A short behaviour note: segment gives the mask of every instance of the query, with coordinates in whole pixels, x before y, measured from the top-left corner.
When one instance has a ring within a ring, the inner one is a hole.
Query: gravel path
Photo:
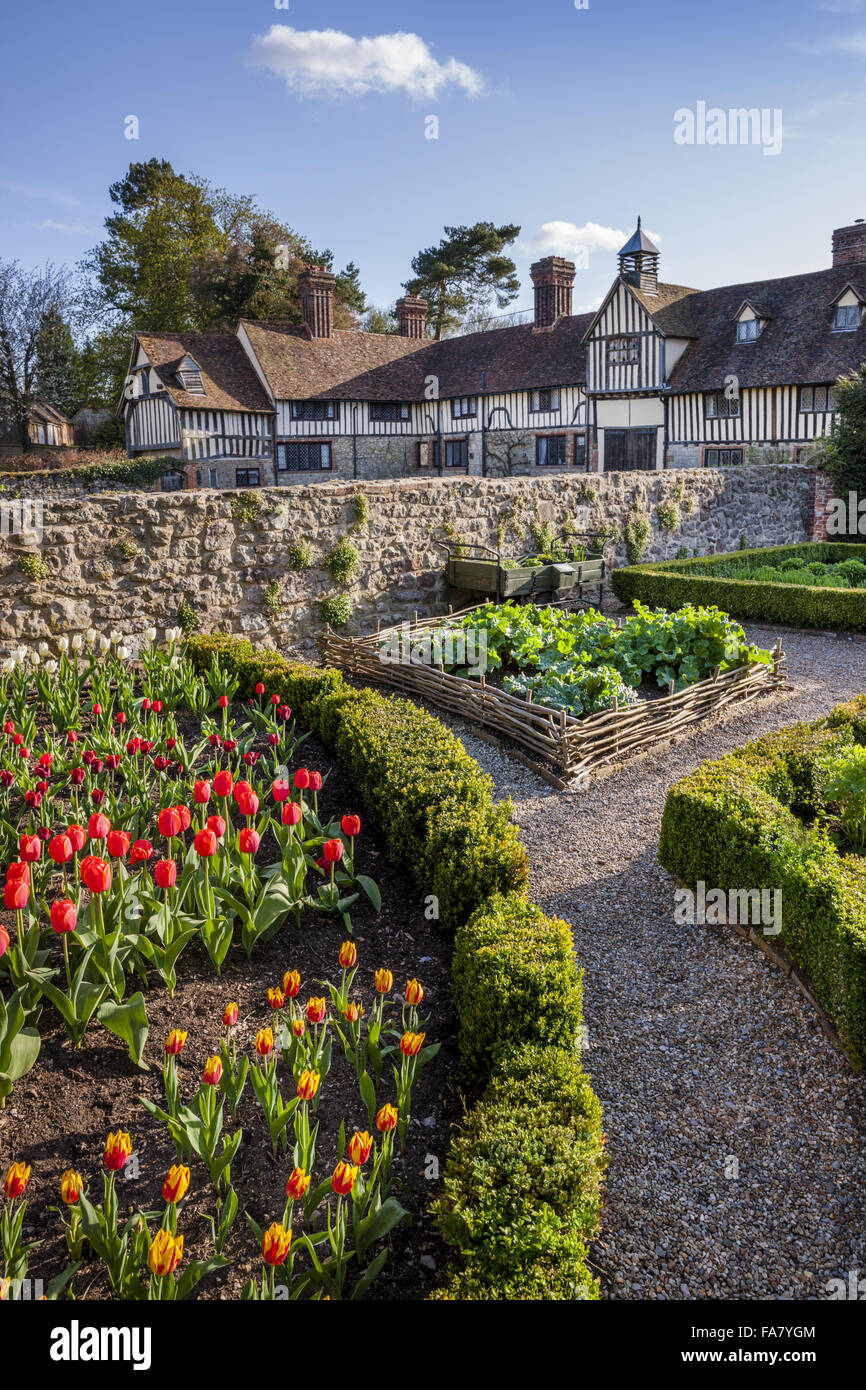
[[[452,723],[471,752],[494,777],[501,795],[510,795],[529,855],[535,901],[573,923],[578,957],[585,971],[586,1063],[603,1104],[611,1158],[603,1229],[592,1256],[608,1297],[630,1299],[824,1299],[827,1280],[866,1270],[866,1087],[825,1035],[805,999],[762,953],[724,928],[678,926],[673,922],[674,881],[655,861],[666,790],[696,766],[775,728],[825,714],[839,701],[866,690],[866,644],[822,633],[785,632],[790,693],[766,698],[679,741],[656,756],[633,762],[578,794],[558,793],[506,754],[477,739],[469,725]],[[752,626],[749,639],[771,647],[776,632]]]

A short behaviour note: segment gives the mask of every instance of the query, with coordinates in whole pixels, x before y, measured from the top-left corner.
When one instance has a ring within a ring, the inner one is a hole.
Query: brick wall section
[[[724,470],[492,478],[468,477],[321,484],[235,493],[208,491],[166,494],[143,492],[45,498],[42,546],[10,535],[0,547],[0,654],[19,641],[37,642],[65,632],[117,628],[132,636],[151,626],[175,625],[183,598],[193,607],[203,630],[226,629],[290,650],[314,652],[322,598],[339,591],[323,562],[335,542],[349,533],[360,555],[357,575],[344,591],[354,607],[349,631],[369,631],[378,617],[385,623],[447,607],[441,543],[453,537],[497,547],[514,559],[534,549],[531,522],[547,523],[560,533],[567,519],[577,531],[594,538],[604,527],[620,532],[635,510],[652,523],[645,558],[655,559],[736,549],[740,546],[804,541],[812,535],[815,487],[808,468],[758,466]],[[19,569],[20,554],[38,549],[52,570],[42,585],[34,582]],[[302,539],[311,545],[315,563],[300,573],[289,568],[287,548]],[[676,501],[680,518],[672,532],[660,528],[655,508]],[[282,611],[275,615],[264,600],[272,582],[281,581]],[[369,507],[369,520],[356,530],[358,495],[363,494]],[[239,508],[251,498],[258,502],[258,514],[246,518]],[[610,556],[623,563],[622,538],[609,545]]]
[[[840,538],[829,536],[827,524],[830,500],[835,496],[835,487],[828,475],[822,470],[818,469],[813,471],[812,478],[812,515],[809,539],[813,541],[823,541]]]

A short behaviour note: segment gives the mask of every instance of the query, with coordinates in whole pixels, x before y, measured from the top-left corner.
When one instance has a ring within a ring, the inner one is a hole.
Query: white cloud
[[[48,230],[71,234],[82,234],[86,233],[88,229],[86,224],[80,222],[68,223],[60,222],[50,219],[44,219],[38,226],[37,230]]]
[[[560,221],[551,221],[543,224],[529,241],[520,245],[526,254],[543,256],[550,255],[573,256],[592,250],[619,251],[632,233],[590,222],[578,226],[572,222]],[[661,237],[656,233],[647,230],[647,235],[655,242],[661,242]]]
[[[470,96],[478,96],[484,87],[482,75],[452,57],[441,63],[435,59],[426,42],[419,35],[400,32],[358,39],[334,29],[301,31],[275,23],[264,35],[255,36],[247,57],[247,65],[252,68],[263,68],[284,79],[289,89],[303,95],[358,96],[373,92],[402,92],[414,98],[435,99],[444,87],[456,86]]]

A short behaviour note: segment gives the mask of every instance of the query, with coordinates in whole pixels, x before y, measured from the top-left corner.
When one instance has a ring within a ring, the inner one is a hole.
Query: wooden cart
[[[606,564],[602,551],[589,551],[584,560],[528,564],[529,556],[514,564],[504,564],[501,552],[481,544],[442,547],[446,552],[446,575],[450,587],[472,593],[488,595],[500,602],[508,599],[544,603],[573,600],[587,602],[585,591],[597,587],[597,603],[603,599]]]

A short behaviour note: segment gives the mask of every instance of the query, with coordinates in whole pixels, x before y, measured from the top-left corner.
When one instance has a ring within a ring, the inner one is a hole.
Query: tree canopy
[[[49,399],[48,391],[55,382],[59,362],[69,347],[65,319],[71,299],[70,278],[67,271],[49,264],[40,269],[25,271],[17,262],[0,262],[0,415],[6,428],[13,428],[19,433],[23,450],[29,449],[29,425],[32,406],[43,394]]]
[[[403,284],[406,292],[424,297],[428,303],[428,324],[437,340],[449,331],[460,327],[466,319],[484,312],[493,303],[502,310],[519,294],[519,284],[514,261],[502,252],[516,240],[520,232],[520,226],[507,224],[498,227],[491,222],[478,222],[470,226],[445,227],[443,236],[438,245],[419,252],[412,261],[413,278]]]

